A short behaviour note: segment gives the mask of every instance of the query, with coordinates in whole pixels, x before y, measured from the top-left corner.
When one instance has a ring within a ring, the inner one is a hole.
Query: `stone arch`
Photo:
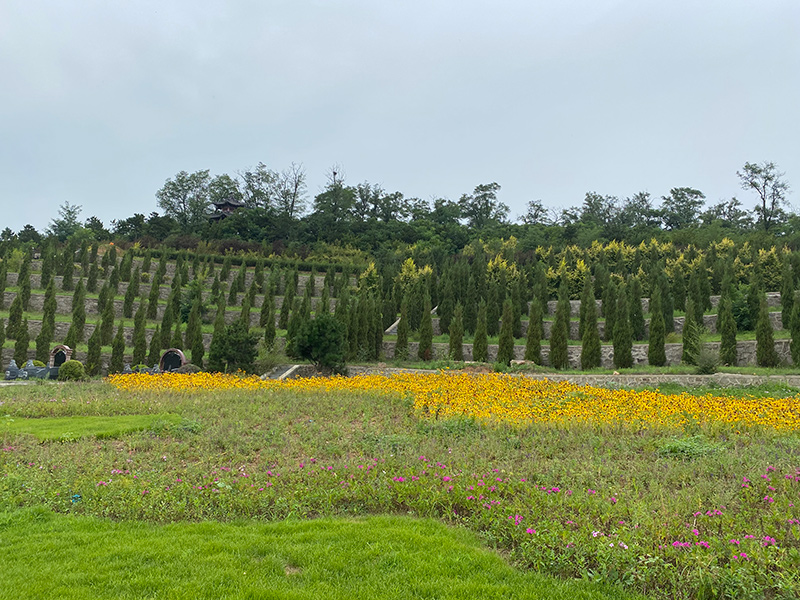
[[[49,367],[59,367],[68,360],[70,360],[74,350],[65,345],[57,345],[52,350],[50,354]]]
[[[164,351],[159,362],[159,369],[163,372],[173,371],[188,363],[185,356],[181,350],[176,348],[171,348]]]

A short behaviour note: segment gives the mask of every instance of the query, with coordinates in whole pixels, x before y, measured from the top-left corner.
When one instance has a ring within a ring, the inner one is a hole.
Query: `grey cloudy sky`
[[[343,165],[349,184],[367,180],[410,197],[458,197],[480,183],[499,182],[501,199],[519,216],[528,200],[540,199],[549,207],[579,205],[588,190],[624,197],[643,190],[658,198],[674,186],[696,186],[713,202],[736,195],[749,207],[755,200],[739,188],[735,172],[746,162],[774,161],[800,190],[800,3],[795,0],[510,2],[357,0],[188,2],[1,0],[0,13],[0,227],[44,229],[64,201],[83,205],[82,220],[94,214],[104,221],[157,210],[155,191],[180,170],[231,174],[262,162],[278,171],[297,161],[308,170],[310,197],[319,192],[331,164]]]

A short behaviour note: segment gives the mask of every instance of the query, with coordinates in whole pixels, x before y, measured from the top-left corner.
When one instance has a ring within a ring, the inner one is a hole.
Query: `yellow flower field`
[[[279,381],[219,374],[200,373],[196,374],[130,375],[113,375],[107,380],[120,390],[186,392],[239,389],[250,390],[289,390],[323,392],[362,391],[385,394],[411,395],[415,409],[421,418],[468,417],[486,423],[504,423],[522,426],[533,423],[561,425],[570,424],[632,424],[644,427],[679,426],[691,421],[708,424],[721,423],[749,426],[764,426],[783,431],[800,428],[800,398],[727,397],[689,394],[669,395],[654,391],[616,390],[498,374],[479,375],[458,373],[375,375],[353,377],[314,378]]]

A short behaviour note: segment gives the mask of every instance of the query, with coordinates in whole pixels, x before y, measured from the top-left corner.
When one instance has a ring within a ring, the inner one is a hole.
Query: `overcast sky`
[[[793,187],[800,189],[800,1],[543,1],[304,0],[204,2],[1,0],[0,9],[0,226],[18,230],[28,222],[43,231],[64,201],[83,206],[82,221],[93,214],[105,222],[157,210],[155,192],[180,170],[233,174],[261,162],[278,171],[297,161],[307,168],[310,198],[320,191],[330,165],[341,164],[351,185],[365,180],[411,197],[456,199],[479,184],[495,181],[502,186],[499,197],[517,217],[534,198],[553,208],[579,205],[588,190],[623,197],[645,190],[658,198],[679,185],[699,188],[712,203],[735,195],[750,208],[755,198],[740,189],[735,172],[747,162],[775,161]]]

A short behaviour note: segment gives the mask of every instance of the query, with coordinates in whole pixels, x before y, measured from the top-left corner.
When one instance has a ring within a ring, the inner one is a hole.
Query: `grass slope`
[[[633,598],[621,592],[585,582],[555,580],[532,572],[522,573],[509,567],[497,554],[481,548],[476,536],[462,529],[452,529],[430,520],[384,517],[350,520],[287,521],[268,524],[248,522],[225,524],[210,522],[159,526],[133,522],[114,523],[87,517],[58,516],[42,508],[0,514],[0,570],[3,582],[0,592],[1,599],[52,598],[72,599],[129,598],[167,598],[362,599],[415,598],[592,599]]]

